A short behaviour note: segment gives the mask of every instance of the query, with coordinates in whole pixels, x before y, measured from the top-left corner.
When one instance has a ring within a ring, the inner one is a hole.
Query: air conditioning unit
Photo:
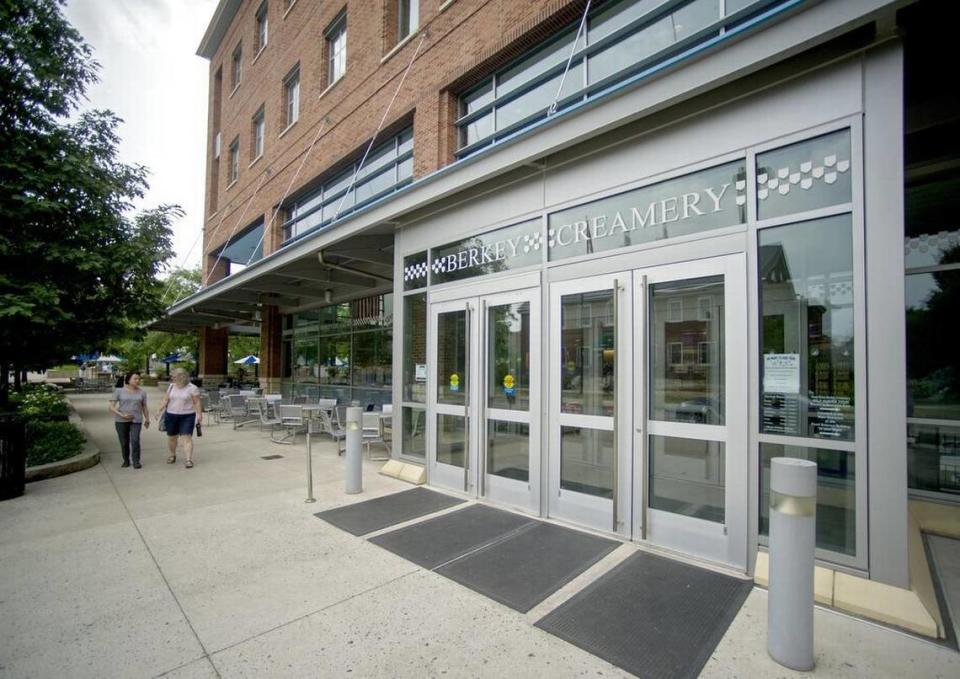
[[[215,135],[213,149],[214,158],[219,159],[221,151],[221,133],[219,132]]]

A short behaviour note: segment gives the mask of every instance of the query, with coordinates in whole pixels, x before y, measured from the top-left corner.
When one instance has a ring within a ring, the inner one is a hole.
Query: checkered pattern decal
[[[427,275],[428,265],[426,261],[422,261],[405,267],[404,272],[404,282],[415,281],[423,278]]]
[[[829,185],[836,182],[839,175],[847,172],[850,168],[850,159],[838,160],[837,154],[831,154],[818,159],[822,162],[807,161],[800,163],[798,170],[793,170],[789,167],[782,167],[773,172],[758,172],[757,177],[758,190],[757,194],[758,200],[765,200],[774,192],[784,196],[797,187],[804,191],[811,189],[816,181],[822,181]]]

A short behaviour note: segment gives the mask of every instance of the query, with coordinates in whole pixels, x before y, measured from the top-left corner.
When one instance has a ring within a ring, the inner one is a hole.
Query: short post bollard
[[[345,458],[346,462],[345,489],[346,494],[357,494],[362,492],[362,458],[361,453],[362,433],[361,424],[362,408],[350,406],[346,410],[346,449]]]
[[[304,503],[315,503],[316,500],[313,494],[312,463],[312,443],[313,421],[308,421],[306,436],[307,450],[306,454],[307,470],[307,497]]]
[[[808,671],[814,669],[813,636],[815,541],[817,474],[817,464],[806,460],[780,457],[771,461],[769,528],[768,616],[768,653],[775,661],[788,668],[799,671]]]

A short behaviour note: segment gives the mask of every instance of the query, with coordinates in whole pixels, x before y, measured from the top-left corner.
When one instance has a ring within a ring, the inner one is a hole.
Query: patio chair
[[[258,421],[260,417],[252,417],[248,412],[246,401],[248,397],[238,394],[232,394],[227,396],[225,400],[226,404],[225,410],[226,416],[233,422],[233,429],[238,429],[248,423]]]
[[[329,411],[322,410],[318,411],[320,432],[330,435],[333,440],[337,443],[338,455],[343,454],[345,448],[341,446],[341,442],[345,442],[346,432],[338,422],[334,422]]]
[[[201,392],[201,398],[202,410],[207,425],[220,424],[220,398],[218,392]]]
[[[381,430],[381,434],[384,444],[391,453],[392,455],[392,404],[384,404],[382,407],[382,411],[380,420]]]
[[[379,457],[375,458],[371,456],[371,445],[377,443],[382,444],[389,454],[389,448],[383,438],[381,428],[381,418],[379,413],[375,412],[362,412],[361,423],[362,443],[366,445],[368,459],[373,460],[384,460],[389,459],[389,455],[386,457]]]
[[[271,442],[276,443],[289,445],[295,443],[296,434],[305,430],[307,421],[304,417],[302,407],[298,405],[279,405],[278,410],[279,420],[280,420],[278,429],[271,433]],[[283,431],[284,435],[278,439],[275,434],[279,431]]]
[[[271,413],[271,409],[268,401],[264,400],[257,401],[257,406],[260,424],[260,430],[263,431],[265,427],[270,427],[271,434],[280,427],[282,423],[279,417]]]

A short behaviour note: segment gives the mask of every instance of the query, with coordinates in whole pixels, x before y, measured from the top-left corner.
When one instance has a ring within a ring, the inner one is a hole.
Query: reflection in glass
[[[723,524],[725,516],[725,445],[721,442],[650,435],[649,504],[651,508]]]
[[[489,408],[529,411],[530,335],[530,310],[528,302],[489,307],[488,315],[488,367],[487,388]]]
[[[517,64],[511,67],[497,76],[497,97],[503,96],[544,73],[552,67],[565,64],[569,57],[575,34],[569,33],[563,37],[551,43],[544,48],[527,57]],[[581,39],[580,46],[584,45]]]
[[[465,371],[469,339],[466,334],[466,310],[458,310],[438,314],[437,333],[437,403],[465,405],[468,386],[468,375]]]
[[[351,376],[350,352],[351,348],[351,334],[341,334],[340,335],[324,336],[319,337],[319,365],[318,378],[320,384],[341,385],[349,385]]]
[[[355,387],[384,389],[392,385],[392,331],[388,328],[379,328],[372,330],[354,333],[352,339],[352,385]]]
[[[724,286],[723,275],[650,285],[650,362],[651,370],[650,419],[686,422],[714,425],[724,425]]]
[[[957,338],[960,334],[960,270],[946,270],[929,273],[907,274],[905,283],[908,397],[907,402],[907,417],[935,419],[960,420],[960,354],[957,350]]]
[[[594,14],[588,21],[588,44],[593,45],[601,39],[626,25],[635,19],[645,15],[651,10],[662,4],[664,0],[639,0],[634,2],[624,2],[612,3],[601,11]]]
[[[497,107],[496,112],[496,130],[502,130],[536,113],[545,113],[556,97],[563,74],[559,74],[547,80],[521,95]],[[583,88],[583,70],[582,62],[572,64],[563,83],[563,89],[561,93],[561,99]]]
[[[494,132],[494,117],[493,113],[488,113],[463,126],[461,130],[461,145],[466,146],[489,136]]]
[[[529,481],[529,424],[494,420],[490,419],[488,423],[486,473],[525,482]]]
[[[438,414],[437,419],[437,431],[436,456],[437,462],[458,467],[464,467],[466,448],[466,425],[465,418],[460,416]]]
[[[849,128],[757,155],[757,191],[758,219],[764,219],[798,213],[824,207],[848,203],[852,200],[851,145]]]
[[[853,556],[856,552],[856,521],[855,456],[850,452],[778,444],[760,443],[761,464],[760,535],[767,536],[769,532],[769,510],[770,460],[776,457],[789,457],[809,460],[817,463],[816,547],[823,549]]]
[[[498,229],[431,249],[431,267],[430,282],[436,284],[509,270],[541,263],[542,255],[539,247],[542,236],[542,221],[538,218]]]
[[[614,416],[616,387],[614,308],[613,310],[613,289],[563,296],[561,300],[561,335],[560,358],[561,412],[589,415]]]
[[[317,352],[317,344],[318,340],[316,335],[295,336],[294,347],[294,356],[292,368],[295,381],[299,383],[311,383],[316,384],[319,370]]]
[[[928,423],[908,423],[907,436],[908,464],[908,488],[940,493],[948,493],[960,496],[960,427],[946,426]]]
[[[759,236],[760,297],[762,318],[761,395],[761,429],[766,433],[846,440],[854,439],[854,294],[851,215],[847,214],[824,219],[761,230]]]
[[[424,409],[403,407],[402,454],[419,458],[425,458],[426,444],[426,413]]]
[[[613,495],[613,466],[614,462],[613,435],[611,431],[562,426],[560,448],[560,485],[561,489],[612,499]]]
[[[905,224],[906,228],[905,251],[905,264],[907,268],[925,267],[943,264],[955,264],[960,262],[960,225],[957,220],[960,210],[960,175],[953,175],[907,186],[905,193]]]
[[[427,365],[426,355],[427,351],[426,337],[427,315],[426,293],[404,296],[403,353],[403,400],[424,403],[426,399]]]

